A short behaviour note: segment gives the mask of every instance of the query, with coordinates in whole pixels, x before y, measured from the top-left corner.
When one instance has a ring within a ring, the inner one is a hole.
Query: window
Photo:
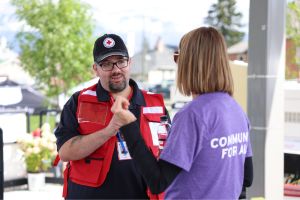
[[[294,123],[300,123],[300,113],[294,112],[285,112],[285,122]]]

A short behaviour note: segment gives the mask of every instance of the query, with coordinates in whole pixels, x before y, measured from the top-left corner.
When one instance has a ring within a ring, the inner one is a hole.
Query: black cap
[[[118,55],[126,57],[129,57],[128,51],[126,46],[124,42],[121,38],[121,37],[115,34],[104,34],[104,35],[98,38],[95,42],[93,51],[94,61],[97,63],[101,62],[104,59],[110,56],[114,55]]]

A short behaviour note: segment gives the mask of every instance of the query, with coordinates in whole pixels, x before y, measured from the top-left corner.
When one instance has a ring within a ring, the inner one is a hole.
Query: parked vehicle
[[[164,98],[168,98],[169,100],[170,96],[170,89],[166,87],[164,87],[160,84],[156,84],[158,85],[154,85],[154,86],[149,88],[149,90],[150,92],[162,94]]]

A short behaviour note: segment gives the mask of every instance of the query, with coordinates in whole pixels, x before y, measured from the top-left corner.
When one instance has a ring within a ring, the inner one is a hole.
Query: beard
[[[109,81],[109,90],[113,93],[121,92],[122,91],[126,88],[127,84],[125,76],[122,73],[121,75],[122,77],[122,81],[118,83],[114,83],[113,81]],[[118,74],[113,74],[112,76],[116,75],[120,75]]]

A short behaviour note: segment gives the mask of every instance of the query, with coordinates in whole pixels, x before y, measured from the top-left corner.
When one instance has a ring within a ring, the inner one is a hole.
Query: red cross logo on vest
[[[107,48],[111,48],[115,45],[115,41],[111,38],[110,37],[106,38],[103,42],[103,45]]]

